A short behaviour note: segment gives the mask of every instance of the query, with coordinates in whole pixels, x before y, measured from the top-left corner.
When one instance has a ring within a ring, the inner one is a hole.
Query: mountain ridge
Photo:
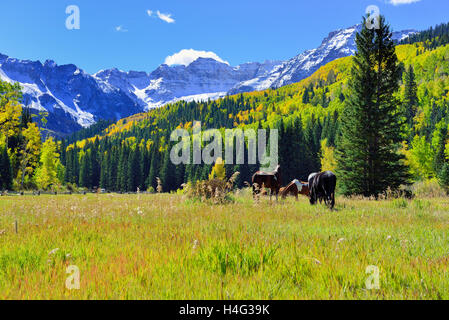
[[[355,35],[361,25],[355,25],[349,28],[331,31],[318,48],[308,50],[286,61],[249,62],[235,66],[207,57],[200,57],[186,65],[172,65],[162,64],[152,72],[138,71],[124,71],[114,68],[99,71],[92,76],[73,64],[59,65],[52,60],[47,60],[43,63],[36,61],[15,59],[0,53],[0,79],[11,82],[19,82],[23,88],[24,104],[35,113],[48,111],[48,129],[63,135],[73,132],[83,127],[87,127],[101,119],[119,119],[170,103],[182,100],[186,101],[215,99],[232,94],[276,88],[296,82],[308,77],[321,66],[333,60],[355,54]],[[414,29],[394,33],[393,39],[400,40],[414,33]]]

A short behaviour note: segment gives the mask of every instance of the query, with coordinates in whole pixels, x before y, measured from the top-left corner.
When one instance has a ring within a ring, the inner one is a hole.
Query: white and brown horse
[[[295,196],[297,201],[298,199],[298,195],[301,194],[307,196],[309,196],[309,188],[308,183],[295,179],[289,185],[285,187],[280,189],[280,194],[283,199],[284,199],[289,195]]]

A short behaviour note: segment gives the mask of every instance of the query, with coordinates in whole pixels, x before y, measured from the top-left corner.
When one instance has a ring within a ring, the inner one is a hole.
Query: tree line
[[[169,133],[164,132],[159,136],[153,136],[150,143],[146,140],[137,138],[140,134],[123,139],[106,136],[99,140],[99,136],[81,143],[70,145],[62,155],[65,167],[65,173],[64,182],[89,189],[100,188],[112,191],[129,192],[134,192],[138,189],[154,191],[157,187],[157,177],[161,178],[163,190],[169,192],[180,188],[182,184],[190,181],[207,180],[212,170],[212,165],[205,165],[184,164],[174,165],[170,159],[170,151],[176,142],[170,142]],[[338,114],[336,113],[322,120],[311,118],[304,128],[301,119],[297,118],[291,122],[281,121],[279,127],[279,161],[283,169],[283,181],[289,181],[298,177],[306,180],[310,170],[318,171],[320,167],[320,143],[325,137],[332,144],[335,138]],[[246,163],[232,165],[224,163],[228,179],[236,171],[241,172],[236,182],[236,187],[244,187],[246,182],[250,182],[252,176],[259,168],[261,164],[251,164]],[[248,146],[245,142],[245,159],[248,160]],[[135,127],[134,133],[141,131]],[[257,128],[262,128],[259,122]],[[221,146],[226,146],[224,140]]]
[[[405,39],[400,42],[402,44],[406,44],[423,43],[425,48],[431,50],[444,45],[449,44],[449,23],[444,23],[436,26],[409,36]]]

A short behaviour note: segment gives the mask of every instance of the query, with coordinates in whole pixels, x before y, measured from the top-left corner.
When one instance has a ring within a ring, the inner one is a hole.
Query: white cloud
[[[172,16],[171,14],[167,14],[161,13],[159,10],[155,13],[157,13],[158,18],[168,23],[173,23],[176,21],[170,16]]]
[[[179,52],[173,55],[166,57],[165,61],[164,63],[170,66],[173,65],[183,65],[187,66],[194,61],[201,57],[204,58],[211,58],[215,60],[230,65],[227,61],[222,60],[218,55],[213,52],[209,51],[199,51],[192,49],[184,49]]]
[[[421,1],[422,0],[388,0],[388,3],[393,4],[395,6],[405,4],[409,4]]]
[[[148,9],[147,12],[148,16],[152,17],[156,17],[165,22],[170,23],[175,23],[175,19],[172,18],[172,14],[166,13],[161,13],[158,9],[154,15],[155,12],[151,10]]]
[[[126,30],[122,25],[115,27],[115,30],[118,32],[128,32],[127,28]]]

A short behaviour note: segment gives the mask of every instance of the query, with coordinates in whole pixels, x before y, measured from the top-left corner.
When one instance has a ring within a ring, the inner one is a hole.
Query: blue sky
[[[423,29],[442,22],[449,22],[449,0],[301,0],[228,0],[224,1],[204,0],[167,0],[163,1],[147,0],[108,1],[104,0],[22,0],[3,2],[0,10],[0,52],[16,58],[46,61],[50,58],[60,64],[73,63],[92,74],[101,69],[116,67],[123,70],[151,71],[165,61],[167,57],[184,49],[211,51],[232,65],[248,62],[291,58],[305,50],[317,47],[330,31],[351,26],[359,23],[367,5],[377,5],[395,30],[410,29]],[[80,10],[80,30],[66,30],[66,7],[70,5],[77,5]],[[400,2],[413,2],[406,4],[397,4]]]

